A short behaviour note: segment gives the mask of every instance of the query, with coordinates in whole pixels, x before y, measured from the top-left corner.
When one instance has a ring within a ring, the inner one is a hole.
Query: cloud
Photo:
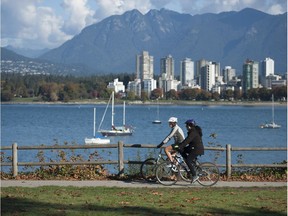
[[[2,0],[1,5],[2,13],[1,46],[6,45],[11,45],[16,47],[37,48],[50,47],[54,47],[67,40],[71,38],[73,35],[68,35],[61,31],[61,27],[63,26],[63,20],[61,16],[56,16],[52,8],[47,7],[43,7],[38,5],[41,1],[35,0]]]
[[[63,29],[66,33],[71,34],[76,34],[80,32],[85,26],[90,25],[96,21],[93,17],[94,15],[94,11],[87,6],[87,0],[64,0],[62,4],[63,9],[64,8],[65,12],[69,14],[68,18],[65,22]]]
[[[112,15],[122,14],[128,10],[137,9],[141,12],[143,13],[147,13],[153,6],[149,0],[103,0],[95,0],[97,7],[95,15],[96,20],[102,20],[102,19]]]
[[[11,45],[17,47],[22,47],[38,49],[43,48],[53,48],[60,45],[71,38],[76,34],[77,34],[86,26],[95,22],[93,9],[92,11],[87,5],[87,0],[64,0],[62,5],[65,13],[57,15],[54,8],[41,6],[42,1],[38,0],[2,0],[1,3],[2,13],[1,46]],[[62,15],[67,13],[67,18]]]

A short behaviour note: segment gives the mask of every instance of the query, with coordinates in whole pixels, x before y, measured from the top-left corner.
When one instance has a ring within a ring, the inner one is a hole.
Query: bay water
[[[184,122],[188,119],[192,118],[202,127],[203,133],[203,141],[205,146],[213,146],[224,147],[229,143],[232,147],[287,147],[287,106],[275,106],[275,122],[283,127],[276,129],[261,129],[259,125],[266,122],[270,122],[272,118],[271,110],[271,106],[243,106],[237,105],[233,106],[171,105],[160,105],[159,114],[162,124],[151,124],[157,117],[157,105],[126,105],[126,125],[130,125],[134,128],[134,132],[132,136],[119,137],[109,137],[112,144],[116,144],[120,140],[128,144],[148,144],[157,145],[167,136],[170,131],[168,124],[169,117],[174,116],[178,118],[179,125],[186,134],[186,130]],[[96,106],[96,125],[97,129],[105,111],[106,105],[93,104],[75,104],[71,105],[47,104],[1,104],[1,146],[10,146],[15,142],[20,146],[52,145],[57,144],[62,145],[65,143],[83,145],[85,137],[93,137],[93,110]],[[265,152],[253,151],[232,152],[232,164],[240,160],[245,163],[278,163],[288,159],[285,151],[269,151]],[[151,154],[157,155],[158,150],[129,148],[125,150],[124,154],[125,160],[136,160],[138,156],[143,160]],[[215,161],[215,152],[207,151],[201,159],[203,161],[214,161],[218,163],[225,163],[225,152],[221,152],[217,157],[217,161]],[[122,105],[116,105],[114,122],[116,126],[122,125],[123,109]],[[37,161],[35,158],[37,153],[32,154],[27,151],[21,151],[18,157],[20,161]],[[105,159],[117,160],[117,151],[109,150],[99,151],[100,156]],[[108,108],[101,129],[107,129],[111,128],[111,108]],[[214,139],[209,135],[214,134]],[[173,144],[172,140],[167,144]]]

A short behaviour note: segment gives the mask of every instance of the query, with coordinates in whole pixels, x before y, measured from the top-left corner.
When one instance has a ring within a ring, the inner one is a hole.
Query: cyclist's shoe
[[[172,165],[172,171],[174,172],[178,172],[177,166],[176,165]]]
[[[172,168],[170,169],[174,172],[179,172],[177,170],[177,166],[174,164],[169,164],[165,167],[170,168]]]
[[[191,183],[195,183],[199,178],[199,176],[193,176],[191,182]]]

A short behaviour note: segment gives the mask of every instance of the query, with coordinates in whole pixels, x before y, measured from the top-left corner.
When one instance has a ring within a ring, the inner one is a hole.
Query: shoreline
[[[127,105],[147,105],[172,106],[178,105],[181,106],[271,106],[271,102],[256,102],[244,101],[246,102],[240,101],[219,101],[221,102],[213,101],[159,101],[161,102],[147,101],[144,102],[140,101],[127,101]],[[101,105],[106,105],[108,101],[103,101],[91,100],[89,101],[83,101],[61,102],[28,102],[22,101],[24,102],[17,101],[11,102],[1,102],[1,105],[55,105],[88,105],[92,104]],[[287,102],[277,102],[273,104],[275,105],[273,106],[287,106]],[[122,104],[119,102],[115,101],[115,104]]]

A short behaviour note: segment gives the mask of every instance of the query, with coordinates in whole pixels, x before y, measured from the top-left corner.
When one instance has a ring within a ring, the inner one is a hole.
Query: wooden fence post
[[[18,158],[17,147],[17,143],[13,143],[12,146],[12,161],[13,177],[16,177],[18,174]]]
[[[123,143],[124,142],[120,141],[118,143],[118,161],[119,171],[118,175],[122,176],[124,173],[124,156]]]
[[[229,179],[231,176],[231,144],[227,144],[226,147],[226,168],[227,178]]]

